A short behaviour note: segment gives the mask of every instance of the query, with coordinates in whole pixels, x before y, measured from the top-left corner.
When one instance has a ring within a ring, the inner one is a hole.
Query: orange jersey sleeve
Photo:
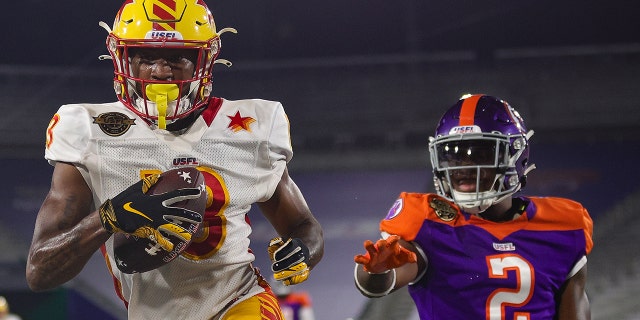
[[[380,231],[396,235],[407,241],[414,240],[426,219],[438,220],[439,222],[454,224],[459,214],[459,209],[453,204],[434,194],[411,193],[403,192],[394,203],[386,217],[380,222]]]

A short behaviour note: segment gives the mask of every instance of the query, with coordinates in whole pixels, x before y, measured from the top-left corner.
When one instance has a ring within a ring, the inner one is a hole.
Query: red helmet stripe
[[[464,100],[461,107],[460,113],[460,117],[459,126],[469,126],[474,125],[475,113],[476,107],[479,100],[483,95],[472,95]]]
[[[175,23],[179,18],[177,10],[176,0],[159,0],[153,3],[152,7],[153,15],[161,21],[156,21],[153,26],[154,30],[175,30]],[[166,23],[166,28],[160,24],[161,22]]]
[[[155,16],[163,21],[174,21],[177,19],[176,14],[175,2],[173,2],[172,5],[167,5],[167,9],[171,10],[169,11],[167,10],[163,7],[155,3],[154,3],[152,7],[153,9],[153,13]]]
[[[159,2],[165,5],[171,9],[175,11],[177,7],[177,5],[176,0],[159,0]]]

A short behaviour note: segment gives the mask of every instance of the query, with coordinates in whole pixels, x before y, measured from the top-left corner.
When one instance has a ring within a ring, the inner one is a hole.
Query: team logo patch
[[[433,208],[437,216],[442,220],[447,222],[451,221],[455,218],[457,214],[457,210],[449,203],[438,198],[433,198],[430,203],[430,207]]]
[[[403,207],[403,199],[397,199],[392,206],[389,211],[385,219],[388,220],[392,219],[398,215],[401,211]]]
[[[110,112],[108,113],[103,113],[96,117],[93,117],[94,121],[93,124],[98,124],[101,130],[106,134],[110,136],[120,136],[127,132],[132,125],[135,125],[135,119],[128,118],[127,116],[121,113],[115,112]]]
[[[233,132],[237,132],[241,130],[245,130],[246,131],[251,132],[251,124],[257,121],[253,118],[249,117],[242,117],[239,111],[238,111],[232,116],[227,116],[230,120],[230,122],[228,126]]]

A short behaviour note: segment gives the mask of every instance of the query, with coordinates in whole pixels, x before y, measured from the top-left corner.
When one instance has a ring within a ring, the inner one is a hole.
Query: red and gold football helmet
[[[217,31],[213,16],[203,0],[126,0],[117,14],[111,30],[103,21],[99,24],[109,32],[106,44],[114,65],[114,88],[118,98],[123,104],[150,124],[162,129],[172,130],[172,124],[206,107],[212,91],[212,69],[215,62],[221,62],[230,66],[230,62],[222,59],[216,60],[221,46],[220,35],[228,31],[236,33],[236,29],[228,28]],[[131,66],[132,55],[130,49],[192,49],[198,52],[193,76],[189,79],[145,80],[134,77]]]

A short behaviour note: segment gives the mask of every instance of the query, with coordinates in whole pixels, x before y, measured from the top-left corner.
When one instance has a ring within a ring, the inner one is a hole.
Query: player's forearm
[[[357,289],[364,295],[370,297],[380,297],[388,294],[399,288],[403,287],[416,280],[421,268],[426,268],[426,264],[420,257],[417,262],[409,262],[399,266],[380,273],[373,273],[367,272],[362,264],[356,263],[354,278]]]
[[[590,306],[588,298],[586,293],[582,293],[582,298],[575,302],[569,307],[564,303],[561,303],[556,319],[561,320],[590,320],[591,318]]]
[[[94,212],[88,216],[75,226],[67,231],[48,236],[39,236],[40,240],[35,238],[30,249],[27,263],[26,276],[29,287],[36,292],[54,288],[70,280],[78,274],[91,257],[110,236],[102,227],[98,215]]]
[[[312,268],[319,263],[323,255],[324,251],[324,245],[323,232],[321,226],[315,219],[311,221],[307,221],[296,228],[289,237],[292,238],[299,238],[306,245],[309,250],[310,256],[309,263],[309,267]]]
[[[362,264],[356,264],[355,269],[354,277],[356,288],[364,295],[371,298],[381,297],[386,295],[395,289],[397,278],[396,270],[391,268],[388,272],[376,274],[370,273],[364,270]]]
[[[560,296],[558,303],[558,313],[555,319],[564,320],[587,320],[591,319],[590,304],[588,297],[585,291],[587,280],[587,267],[585,264],[578,272],[569,279],[561,289]]]

